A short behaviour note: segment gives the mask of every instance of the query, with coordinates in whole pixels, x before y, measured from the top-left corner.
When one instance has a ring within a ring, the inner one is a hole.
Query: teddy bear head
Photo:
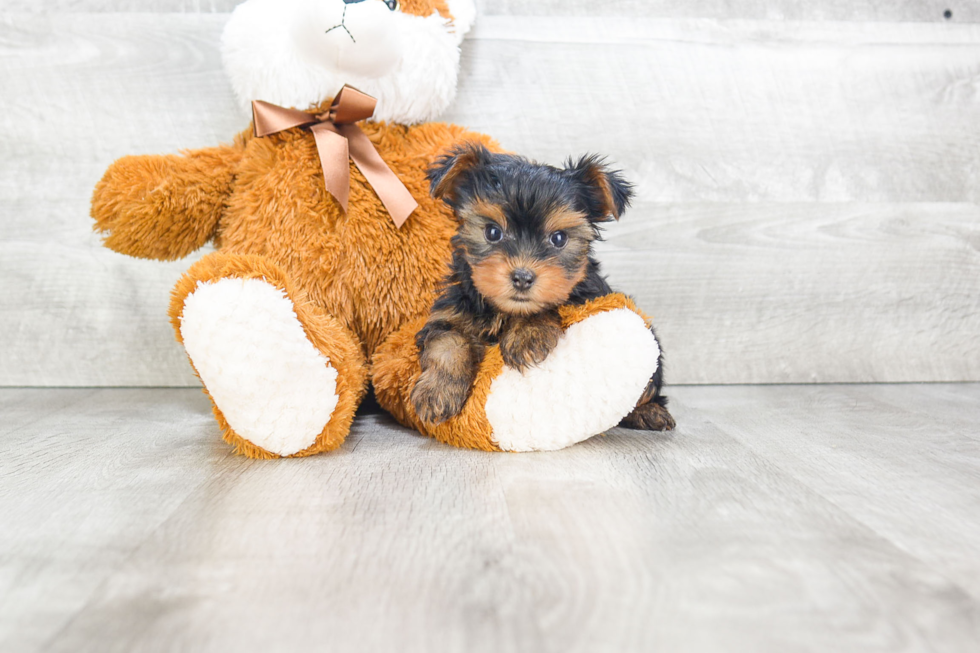
[[[222,35],[223,63],[239,102],[245,110],[254,99],[305,110],[333,97],[346,83],[378,99],[374,119],[410,124],[431,120],[439,116],[454,99],[459,65],[459,44],[475,19],[474,0],[247,0],[235,8]]]

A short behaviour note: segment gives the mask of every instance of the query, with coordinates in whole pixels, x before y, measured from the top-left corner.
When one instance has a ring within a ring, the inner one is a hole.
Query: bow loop
[[[376,105],[376,99],[345,84],[334,99],[329,110],[318,115],[257,100],[252,102],[254,133],[259,138],[297,127],[309,127],[314,136],[324,176],[325,186],[347,213],[350,187],[348,157],[352,160],[378,195],[397,227],[401,227],[418,205],[405,186],[385,163],[371,141],[355,123],[372,116]]]
[[[332,122],[336,124],[349,124],[372,117],[377,103],[376,99],[349,86],[345,85],[333,100],[329,113]]]

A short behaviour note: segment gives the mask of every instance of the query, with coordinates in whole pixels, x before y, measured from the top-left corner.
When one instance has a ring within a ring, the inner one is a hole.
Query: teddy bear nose
[[[515,288],[519,290],[526,290],[532,286],[536,278],[535,273],[525,268],[520,268],[513,271],[512,276],[512,282]]]

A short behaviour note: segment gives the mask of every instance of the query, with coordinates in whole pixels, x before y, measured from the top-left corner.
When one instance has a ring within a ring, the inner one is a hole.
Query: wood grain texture
[[[270,650],[631,652],[655,650],[714,651],[974,651],[980,643],[980,562],[975,555],[980,470],[979,385],[909,386],[677,387],[673,404],[680,428],[671,436],[618,430],[560,452],[522,455],[462,451],[416,436],[382,415],[361,415],[345,445],[335,453],[300,460],[252,461],[228,455],[198,390],[0,390],[0,620],[0,649],[15,651],[266,651]]]
[[[628,289],[654,317],[665,349],[667,382],[688,383],[859,382],[920,380],[923,369],[938,379],[973,380],[980,371],[980,209],[970,204],[868,204],[850,203],[662,204],[643,201],[607,230],[606,240],[597,249],[613,287]]]
[[[0,651],[37,651],[85,605],[103,581],[209,477],[218,460],[229,474],[242,464],[220,443],[200,437],[214,427],[206,398],[194,391],[16,390],[0,390],[0,512],[3,516],[0,544]]]
[[[6,289],[0,297],[0,332],[6,345],[0,349],[0,385],[196,385],[186,357],[175,342],[166,314],[170,288],[194,259],[171,263],[136,260],[102,249],[88,216],[91,192],[111,161],[126,154],[171,152],[230,140],[248,121],[239,113],[220,66],[217,46],[225,15],[137,15],[9,16],[0,23],[0,87],[0,228],[0,275]]]
[[[28,0],[4,0],[3,11],[7,12],[44,13],[92,13],[115,12],[165,13],[227,13],[234,9],[243,0],[44,0],[40,2]]]
[[[729,19],[760,19],[771,20],[913,22],[977,22],[980,18],[980,8],[974,2],[951,2],[947,0],[895,0],[891,1],[869,0],[818,0],[810,2],[798,0],[743,0],[737,3],[726,0],[689,0],[683,3],[672,0],[476,0],[482,15],[592,16],[671,17]],[[946,18],[947,9],[952,13]]]
[[[754,0],[735,3],[725,0],[689,0],[682,2],[667,0],[476,0],[478,12],[485,15],[686,17],[728,19],[802,20],[905,22],[977,22],[980,18],[980,8],[973,2],[952,3],[945,0],[895,0],[888,2],[877,0]],[[29,0],[4,0],[3,10],[9,12],[171,12],[208,13],[231,11],[242,0],[47,0],[40,2]],[[948,19],[945,14],[948,9],[952,13]]]
[[[459,100],[446,118],[493,135],[508,147],[552,163],[585,151],[605,152],[638,186],[638,202],[619,224],[611,226],[601,256],[614,283],[655,315],[668,353],[669,379],[679,383],[980,380],[976,337],[980,309],[976,170],[980,170],[980,152],[972,136],[980,114],[973,92],[980,63],[980,26],[749,21],[488,16],[465,44]],[[166,152],[227,141],[246,124],[223,77],[217,45],[225,15],[172,13],[18,14],[0,18],[0,278],[0,385],[195,385],[195,380],[164,316],[170,287],[193,260],[167,264],[129,259],[101,249],[87,218],[91,189],[112,160],[124,154]]]
[[[683,404],[706,414],[732,436],[892,542],[956,582],[980,600],[980,571],[976,547],[980,539],[980,442],[976,427],[980,420],[980,404],[976,385],[930,386],[824,386],[787,389],[781,386],[676,389]]]
[[[639,199],[662,202],[851,202],[977,202],[976,171],[980,165],[980,151],[964,136],[980,116],[980,107],[974,99],[975,72],[980,65],[980,26],[796,23],[532,17],[487,17],[478,23],[465,51],[458,99],[446,118],[493,134],[511,149],[555,163],[583,150],[606,153],[637,182]]]

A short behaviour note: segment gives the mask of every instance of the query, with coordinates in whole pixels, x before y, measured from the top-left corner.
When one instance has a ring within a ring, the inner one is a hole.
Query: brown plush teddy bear
[[[633,408],[659,364],[659,347],[647,321],[625,296],[610,295],[584,305],[562,308],[565,336],[543,364],[522,373],[505,368],[496,347],[488,350],[466,406],[459,415],[436,426],[420,422],[408,397],[420,373],[415,341],[447,272],[456,220],[446,204],[430,196],[426,172],[438,155],[467,140],[500,150],[490,138],[449,124],[427,122],[447,108],[455,93],[460,41],[473,17],[472,0],[249,0],[236,8],[222,36],[225,67],[243,106],[253,99],[310,111],[311,121],[328,121],[332,101],[346,82],[377,99],[373,120],[358,123],[369,142],[419,205],[399,228],[355,160],[350,162],[347,207],[324,179],[338,170],[321,157],[316,130],[301,125],[259,137],[249,127],[230,144],[172,155],[123,157],[112,165],[94,191],[92,215],[107,247],[132,256],[168,260],[184,257],[211,241],[216,250],[193,265],[174,288],[170,313],[175,330],[211,400],[225,439],[239,452],[252,457],[304,456],[333,449],[341,445],[371,379],[380,404],[401,422],[453,445],[493,450],[533,450],[562,448],[613,427]]]

